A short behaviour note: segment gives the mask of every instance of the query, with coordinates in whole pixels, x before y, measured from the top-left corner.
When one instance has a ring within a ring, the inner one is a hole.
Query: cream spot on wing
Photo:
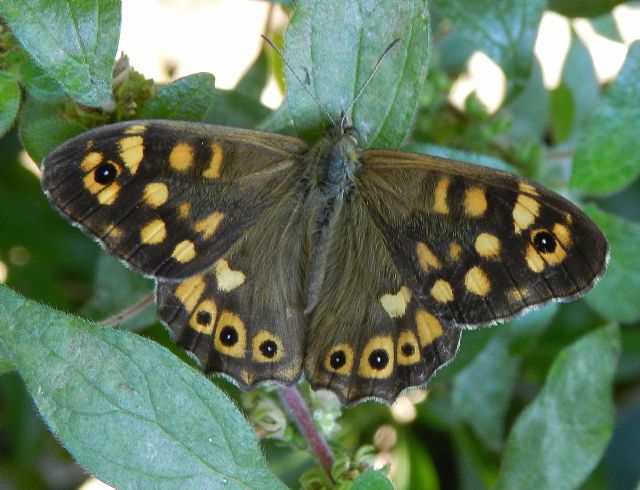
[[[439,337],[443,335],[443,328],[441,323],[435,316],[423,309],[416,310],[415,318],[416,326],[421,347],[423,348],[431,344]]]
[[[396,294],[385,294],[380,297],[380,302],[387,313],[391,318],[400,318],[405,315],[406,308],[411,298],[411,292],[406,286],[402,286]]]
[[[204,239],[208,239],[212,237],[218,228],[224,217],[224,213],[218,212],[214,212],[207,217],[197,222],[194,227],[194,230],[202,235]]]
[[[436,256],[426,244],[422,242],[417,242],[416,251],[420,265],[425,272],[429,272],[430,269],[438,269],[442,266],[439,260]]]
[[[354,360],[354,352],[351,346],[346,343],[340,343],[331,348],[330,352],[324,357],[324,366],[328,371],[344,375],[349,375],[352,369]],[[332,356],[336,355],[340,357],[341,365],[332,365]]]
[[[391,336],[377,336],[370,339],[365,346],[359,362],[358,375],[366,378],[381,379],[388,378],[393,373],[394,365],[394,345]],[[376,361],[382,360],[381,363]]]
[[[521,181],[519,183],[519,191],[528,194],[535,196],[538,196],[539,194],[536,188],[531,184],[527,182]]]
[[[454,262],[459,260],[461,256],[462,252],[462,247],[456,242],[451,242],[449,248],[449,259]]]
[[[454,297],[452,289],[450,283],[442,279],[437,279],[434,284],[430,291],[433,298],[437,301],[441,303],[445,303],[453,301]]]
[[[515,287],[507,290],[507,297],[510,301],[515,302],[519,301],[526,304],[525,298],[530,294],[530,290],[526,287],[520,288]]]
[[[533,224],[539,215],[540,204],[534,199],[524,194],[519,194],[515,205],[512,214],[515,230],[515,232],[519,234]]]
[[[168,199],[169,193],[167,185],[163,183],[151,183],[144,187],[143,199],[146,204],[153,208],[156,208],[166,203]]]
[[[113,183],[107,187],[103,189],[97,194],[97,198],[100,203],[105,205],[109,205],[113,204],[116,200],[118,196],[120,189],[120,185],[116,183]]]
[[[123,134],[138,135],[144,133],[146,130],[146,126],[143,124],[134,124],[126,129]]]
[[[396,357],[399,365],[412,365],[418,363],[421,359],[419,346],[415,335],[411,330],[402,331],[398,337]]]
[[[226,260],[220,259],[214,265],[214,269],[216,277],[218,288],[221,292],[228,292],[235,289],[244,283],[246,278],[244,273],[236,270],[232,270]]]
[[[495,236],[491,234],[487,233],[480,233],[477,237],[475,241],[475,248],[478,253],[481,257],[488,258],[492,258],[496,259],[500,257],[501,243],[499,239]]]
[[[190,312],[194,309],[205,289],[205,284],[202,274],[188,278],[179,284],[174,293],[175,297],[182,303],[187,311]]]
[[[571,233],[568,228],[564,225],[560,223],[556,223],[553,228],[553,233],[558,240],[565,248],[570,246],[572,240],[571,237]]]
[[[247,336],[246,328],[240,317],[232,312],[225,310],[221,314],[216,325],[214,340],[214,348],[219,352],[225,355],[237,358],[244,358],[246,354]]]
[[[268,362],[270,363],[280,361],[284,355],[284,351],[283,344],[279,337],[265,330],[262,330],[256,334],[252,342],[252,359],[257,362]],[[270,344],[270,349],[265,348]]]
[[[534,247],[530,244],[527,248],[526,255],[526,261],[528,268],[534,272],[538,273],[542,272],[545,268],[546,264],[544,260],[540,254],[536,251]]]
[[[491,283],[485,272],[479,266],[473,266],[465,275],[465,286],[470,293],[480,296],[485,296],[491,291]]]
[[[447,177],[442,177],[437,184],[434,193],[434,200],[433,211],[437,213],[444,214],[448,213],[449,211],[447,200],[448,189],[450,184],[450,179]]]
[[[161,243],[165,240],[166,236],[166,227],[164,221],[160,219],[154,219],[146,224],[140,231],[140,239],[143,244],[152,245]]]
[[[221,165],[223,161],[223,150],[220,144],[216,143],[211,144],[212,155],[211,159],[207,168],[203,173],[203,177],[210,179],[215,179],[220,177]]]
[[[88,153],[82,161],[80,165],[85,172],[89,172],[102,162],[103,158],[104,158],[103,154],[98,152],[93,151]]]
[[[172,253],[172,257],[176,260],[181,263],[187,263],[195,258],[196,254],[194,243],[188,240],[184,240],[176,245]]]
[[[188,202],[182,202],[178,207],[178,213],[179,217],[183,219],[187,219],[189,216],[191,209],[191,204]]]
[[[192,315],[189,324],[195,331],[207,335],[211,335],[213,332],[217,315],[217,305],[212,299],[206,299],[200,303]]]
[[[482,188],[473,187],[466,190],[464,202],[464,208],[467,215],[474,217],[478,217],[484,214],[488,206],[485,192]]]
[[[129,170],[131,174],[135,174],[137,172],[139,165],[143,158],[144,150],[143,138],[140,136],[130,136],[123,138],[119,141],[120,153],[120,157],[121,159]]]
[[[169,165],[175,170],[179,172],[185,172],[193,165],[194,152],[193,148],[187,143],[177,143],[172,149],[169,156]]]

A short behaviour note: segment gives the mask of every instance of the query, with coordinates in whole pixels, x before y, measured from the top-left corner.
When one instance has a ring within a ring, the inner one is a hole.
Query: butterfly
[[[608,241],[588,216],[566,199],[526,179],[497,170],[426,155],[386,149],[359,149],[357,131],[340,120],[315,144],[279,134],[189,122],[141,120],[95,128],[62,144],[44,159],[42,187],[55,208],[133,268],[155,279],[157,311],[179,345],[192,352],[206,372],[222,373],[246,390],[269,380],[292,385],[304,375],[314,389],[331,389],[345,405],[371,398],[390,403],[405,389],[424,385],[433,374],[455,356],[463,329],[495,324],[553,300],[568,301],[585,294],[605,271],[608,255]]]

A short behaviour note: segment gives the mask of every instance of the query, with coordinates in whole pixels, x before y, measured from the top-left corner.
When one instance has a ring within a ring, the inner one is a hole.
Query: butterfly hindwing
[[[301,376],[306,336],[302,292],[303,239],[305,226],[299,177],[288,175],[287,190],[281,196],[280,201],[265,211],[259,222],[248,228],[242,236],[213,266],[202,273],[179,282],[162,280],[158,281],[156,299],[160,316],[172,331],[177,342],[196,356],[205,371],[225,373],[245,389],[268,379],[291,384]]]
[[[297,139],[246,130],[183,122],[159,121],[136,121],[102,127],[77,136],[56,149],[43,162],[43,188],[53,204],[59,211],[93,235],[108,249],[134,268],[155,277],[186,278],[208,267],[273,203],[284,180],[282,176],[306,150],[306,145]]]
[[[351,404],[366,398],[374,398],[391,403],[405,388],[423,385],[436,370],[454,357],[459,344],[460,330],[453,325],[442,323],[419,303],[413,289],[403,278],[393,261],[384,236],[371,217],[363,199],[356,194],[350,201],[344,204],[332,227],[336,230],[329,241],[324,280],[319,301],[310,317],[307,338],[305,373],[313,387],[333,389],[344,403]]]

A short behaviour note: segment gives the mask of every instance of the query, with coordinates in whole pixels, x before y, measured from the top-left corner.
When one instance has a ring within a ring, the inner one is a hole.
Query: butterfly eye
[[[533,243],[537,251],[541,253],[552,253],[555,251],[557,244],[555,237],[549,232],[545,230],[541,230],[534,233],[533,238],[532,236]]]
[[[96,167],[94,171],[94,178],[96,183],[103,185],[107,185],[114,181],[118,174],[117,169],[115,165],[109,162],[103,162]]]
[[[222,344],[228,347],[230,347],[234,345],[238,342],[239,338],[238,333],[235,328],[229,326],[225,326],[221,331],[219,337]]]
[[[382,370],[388,365],[389,361],[389,356],[387,352],[383,349],[376,349],[371,352],[368,359],[370,366],[374,369],[378,370]]]

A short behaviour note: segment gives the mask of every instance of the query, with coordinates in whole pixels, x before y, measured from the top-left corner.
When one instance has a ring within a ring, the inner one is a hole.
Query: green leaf
[[[211,105],[204,117],[203,121],[207,123],[232,126],[252,129],[271,114],[271,110],[261,104],[259,99],[233,91],[216,89],[215,94],[215,103]]]
[[[613,192],[621,189],[637,178],[640,173],[640,161],[637,157],[640,152],[640,104],[633,103],[640,91],[640,42],[636,42],[631,45],[624,64],[616,79],[603,96],[578,145],[573,162],[573,172],[570,183],[571,187],[583,190],[591,194],[604,194]]]
[[[133,305],[147,296],[153,294],[153,281],[134,271],[127,268],[115,257],[105,254],[101,254],[96,265],[96,277],[93,295],[80,311],[81,315],[96,320],[102,320],[123,310]],[[118,327],[130,329],[139,329],[149,326],[157,320],[155,306],[153,301],[135,316],[126,320]]]
[[[207,112],[213,103],[215,95],[215,79],[213,75],[208,73],[196,73],[177,80],[161,88],[156,95],[141,110],[137,117],[144,119],[167,119],[193,121],[203,121]]]
[[[508,82],[508,101],[522,89],[530,77],[534,45],[540,20],[547,1],[539,0],[522,1],[518,0],[506,0],[499,2],[491,0],[434,0],[434,5],[443,15],[451,19],[455,30],[466,39],[471,46],[484,52],[502,67]]]
[[[12,74],[4,72],[0,72],[0,137],[4,135],[13,125],[17,115],[20,104],[21,96],[20,88],[15,78]]]
[[[359,476],[348,489],[353,490],[393,490],[393,486],[385,474],[379,471],[369,470]]]
[[[570,48],[562,70],[561,84],[571,91],[573,108],[572,115],[571,134],[566,136],[573,138],[577,136],[592,115],[597,105],[600,94],[600,87],[596,75],[594,64],[589,51],[578,36],[573,33]]]
[[[599,34],[615,42],[623,43],[624,41],[620,34],[616,20],[613,16],[611,11],[609,11],[604,14],[590,19],[590,22],[595,31]]]
[[[574,121],[575,111],[575,104],[571,90],[564,83],[560,83],[551,93],[550,101],[551,117],[553,124],[555,139],[559,142],[563,142],[570,136]]]
[[[600,15],[611,10],[617,5],[626,1],[624,0],[549,0],[549,7],[550,9],[568,17],[592,17]]]
[[[33,97],[45,101],[56,101],[61,99],[65,96],[65,92],[63,88],[58,82],[48,75],[34,62],[30,59],[26,59],[20,66],[20,73],[21,79],[25,86],[26,91]]]
[[[616,326],[608,326],[587,334],[559,354],[551,367],[545,385],[536,399],[519,416],[507,440],[499,480],[496,488],[565,488],[578,488],[594,468],[604,452],[612,433],[614,418],[614,408],[612,398],[612,383],[620,347],[619,331]]]
[[[62,117],[59,115],[62,111],[63,102],[55,104],[42,102],[32,98],[27,98],[21,112],[19,123],[20,138],[25,149],[29,155],[34,161],[39,162],[55,147],[74,136],[86,130],[85,126]]]
[[[480,353],[454,380],[453,391],[453,399],[454,409],[460,417],[468,422],[477,436],[492,450],[499,451],[503,441],[505,418],[517,373],[518,365],[517,360],[509,355],[508,345],[504,338],[496,337]]]
[[[258,56],[249,69],[244,74],[237,84],[234,90],[248,97],[260,100],[263,91],[268,81],[269,75],[269,56],[264,46]]]
[[[37,64],[62,85],[69,95],[84,105],[95,107],[106,105],[111,97],[111,86],[112,72],[119,39],[120,21],[120,2],[116,0],[32,0],[28,1],[0,0],[0,14],[8,23],[12,31]]]
[[[429,18],[425,0],[329,0],[321,2],[310,0],[299,0],[286,34],[286,56],[302,83],[295,78],[289,69],[284,72],[287,82],[289,108],[298,132],[308,138],[319,136],[329,123],[319,104],[336,120],[346,111],[366,82],[378,60],[392,40],[404,37],[385,57],[353,108],[352,119],[359,132],[362,147],[399,147],[410,129],[420,93],[426,77],[429,51]],[[305,90],[303,84],[319,101],[314,101]]]
[[[629,221],[601,210],[594,204],[583,206],[588,215],[598,224],[609,241],[610,247],[610,258],[608,268],[604,276],[590,294],[586,296],[586,300],[592,308],[608,319],[628,323],[637,322],[640,318],[640,303],[638,299],[638,292],[640,288],[640,262],[638,258],[638,243],[640,243],[640,224]]]
[[[160,346],[129,332],[96,327],[78,318],[55,311],[19,296],[0,286],[0,347],[15,364],[43,418],[53,432],[79,463],[98,478],[118,488],[285,488],[268,471],[253,432],[238,410],[215,385]]]

